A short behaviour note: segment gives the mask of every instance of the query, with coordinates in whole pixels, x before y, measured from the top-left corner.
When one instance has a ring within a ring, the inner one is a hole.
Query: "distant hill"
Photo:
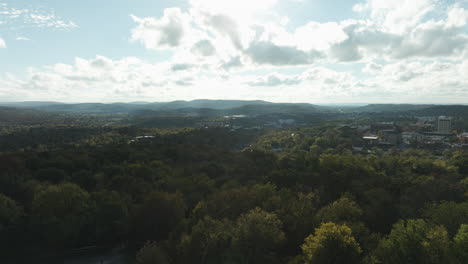
[[[439,106],[433,106],[428,108],[410,111],[408,111],[408,115],[409,114],[417,116],[443,116],[464,117],[468,117],[468,105],[443,105]]]
[[[230,114],[254,115],[268,114],[277,113],[291,114],[296,113],[300,114],[309,113],[316,113],[328,108],[324,107],[319,107],[314,105],[306,104],[271,104],[269,105],[246,105],[241,107],[235,108],[229,110]]]
[[[34,109],[51,112],[66,112],[71,113],[94,114],[101,114],[122,113],[126,113],[140,109],[145,109],[146,105],[137,104],[117,103],[110,104],[96,103],[83,103],[79,104],[58,104],[34,107]]]
[[[64,103],[57,102],[51,101],[27,101],[23,102],[0,102],[0,106],[7,107],[26,108],[32,108],[49,106],[54,105],[64,105]]]
[[[7,107],[0,107],[0,125],[15,125],[19,124],[26,125],[31,125],[40,124],[48,122],[52,120],[57,120],[61,117],[59,115],[51,113],[29,109],[23,109]]]
[[[220,116],[225,115],[227,110],[220,110],[208,108],[179,108],[175,109],[164,109],[160,110],[142,109],[137,110],[130,113],[130,115],[134,116],[162,116],[166,117],[175,116],[179,117],[184,116]]]
[[[171,109],[190,108],[201,108],[218,109],[218,110],[235,108],[244,106],[249,105],[273,105],[274,103],[258,100],[251,101],[235,100],[194,100],[192,101],[176,101],[165,103],[151,103],[146,105],[146,107],[150,107],[155,110]]]
[[[334,108],[323,106],[317,106],[309,104],[296,104],[274,103],[257,100],[253,101],[231,100],[195,100],[193,101],[179,101],[159,103],[146,103],[142,102],[130,103],[113,103],[109,104],[97,103],[64,104],[58,103],[47,104],[47,102],[43,102],[36,104],[30,104],[18,103],[24,108],[28,108],[51,112],[91,114],[104,114],[127,113],[139,113],[151,111],[156,111],[164,113],[170,112],[189,113],[203,112],[211,114],[219,113],[217,110],[223,111],[228,114],[232,113],[241,114],[255,114],[284,112],[288,113],[295,112],[302,113],[307,112],[330,111]]]
[[[175,115],[180,116],[180,115],[191,116],[214,116],[237,115],[246,115],[253,116],[273,114],[307,114],[327,112],[332,111],[326,107],[318,107],[313,105],[303,104],[275,104],[258,105],[253,104],[251,105],[246,105],[239,107],[226,109],[198,108],[191,107],[171,109],[165,108],[158,110],[150,110],[146,109],[133,112],[132,115],[148,115],[171,116]]]
[[[414,111],[426,109],[432,107],[436,106],[434,105],[427,105],[407,104],[369,104],[369,105],[347,109],[348,111],[353,112],[383,113],[386,112],[401,112]]]
[[[332,113],[394,113],[411,115],[428,116],[446,115],[455,116],[466,116],[468,112],[468,106],[458,105],[438,105],[398,104],[370,104],[365,106],[340,108],[329,106],[324,106],[302,103],[275,103],[258,100],[249,101],[235,100],[194,100],[192,101],[154,102],[112,103],[108,104],[100,103],[90,103],[68,104],[56,102],[34,102],[0,103],[0,106],[14,107],[24,109],[31,109],[55,113],[102,114],[132,114],[137,115],[141,114],[146,115],[150,114],[157,115],[185,115],[214,116],[235,114],[248,115],[257,115],[278,113],[289,114]]]

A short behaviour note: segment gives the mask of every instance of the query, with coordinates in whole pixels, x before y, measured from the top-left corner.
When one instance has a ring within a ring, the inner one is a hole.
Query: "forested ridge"
[[[68,251],[93,246],[125,249],[130,258],[129,263],[356,263],[468,263],[468,154],[462,151],[446,152],[443,157],[434,157],[424,151],[411,149],[401,153],[387,153],[376,151],[370,154],[354,154],[349,150],[356,138],[338,126],[327,125],[311,128],[276,131],[212,129],[143,130],[122,128],[89,133],[66,145],[26,149],[0,153],[0,251],[2,263],[17,263],[22,259],[53,263],[54,257]],[[139,133],[153,136],[148,139],[130,142]],[[22,139],[11,135],[9,142]],[[61,133],[75,133],[65,129]]]

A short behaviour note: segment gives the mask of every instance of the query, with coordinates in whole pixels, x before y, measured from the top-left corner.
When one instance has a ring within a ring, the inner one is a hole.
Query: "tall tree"
[[[186,206],[182,194],[178,193],[155,192],[149,194],[145,199],[143,203],[132,210],[130,222],[130,231],[132,236],[138,241],[142,242],[151,240],[152,241],[159,241],[166,240],[169,235],[185,216]]]
[[[207,216],[205,218],[200,220],[197,224],[193,226],[190,234],[183,236],[179,245],[181,263],[208,263],[212,264],[221,263],[225,263],[229,259],[233,231],[233,222],[226,220],[217,220]]]
[[[395,224],[389,236],[381,241],[377,250],[377,256],[383,263],[394,264],[406,264],[445,263],[450,244],[449,243],[447,231],[442,226],[434,227],[430,225],[421,219],[413,220],[401,221]]]
[[[80,239],[86,235],[85,228],[91,223],[91,214],[93,210],[93,204],[90,200],[89,194],[78,186],[74,184],[67,183],[59,185],[53,185],[36,194],[33,200],[32,207],[33,220],[38,232],[41,234],[42,239],[50,243],[53,247],[72,246],[80,245]]]
[[[267,212],[259,208],[255,208],[247,213],[240,216],[237,221],[235,231],[233,237],[233,244],[235,248],[239,250],[240,254],[241,263],[271,263],[275,258],[272,254],[274,249],[278,248],[285,241],[285,235],[281,228],[282,228],[282,223],[275,214]]]
[[[454,238],[454,251],[456,259],[457,259],[457,263],[461,264],[464,263],[468,263],[468,224],[462,224]]]
[[[315,229],[315,233],[307,237],[302,247],[305,263],[310,264],[337,264],[342,263],[355,264],[360,263],[362,250],[352,234],[352,230],[345,225],[340,225],[330,222],[322,224],[319,228]]]

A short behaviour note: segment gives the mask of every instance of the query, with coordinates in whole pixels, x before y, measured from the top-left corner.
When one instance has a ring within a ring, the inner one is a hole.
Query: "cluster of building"
[[[288,128],[297,126],[297,123],[295,119],[287,119],[277,118],[279,119],[269,118],[268,120],[260,119],[256,119],[252,116],[242,115],[230,115],[228,116],[224,116],[224,118],[219,118],[211,120],[209,119],[198,122],[195,125],[195,127],[208,129],[209,128],[225,128],[230,129],[234,131],[241,129],[245,129],[249,130],[254,129],[270,128],[279,129]]]
[[[372,124],[368,126],[360,127],[363,134],[362,138],[366,147],[371,147],[375,146],[393,148],[407,148],[415,146],[433,147],[454,148],[468,148],[468,133],[464,133],[457,135],[453,130],[453,118],[451,117],[441,116],[436,118],[430,117],[419,117],[417,123],[406,125],[397,124],[393,122],[378,123]]]

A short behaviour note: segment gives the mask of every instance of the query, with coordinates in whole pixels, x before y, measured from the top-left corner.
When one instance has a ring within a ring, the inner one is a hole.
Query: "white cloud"
[[[228,16],[220,14],[211,15],[204,13],[203,16],[204,24],[212,28],[215,32],[219,34],[223,37],[227,37],[232,43],[232,44],[236,49],[241,50],[243,49],[242,33],[240,31],[240,27],[235,20]]]
[[[340,72],[322,67],[312,67],[300,74],[294,75],[285,75],[278,72],[250,80],[247,84],[257,87],[270,87],[277,98],[288,98],[292,101],[296,101],[300,98],[307,102],[360,102],[367,103],[371,102],[386,103],[404,102],[409,103],[461,103],[465,100],[468,93],[468,81],[465,77],[468,72],[468,63],[464,62],[453,63],[445,62],[418,62],[405,60],[404,61],[382,65],[383,64],[370,63],[362,70],[369,74],[363,78],[346,72]]]
[[[94,59],[86,60],[87,59],[76,58],[74,64],[58,64],[37,68],[29,68],[26,78],[10,78],[9,85],[9,91],[15,93],[17,92],[25,95],[24,100],[30,98],[34,98],[42,100],[50,99],[62,101],[113,101],[126,100],[125,97],[130,98],[141,98],[147,95],[151,95],[155,96],[158,92],[161,94],[165,92],[162,87],[171,79],[165,78],[164,65],[154,65],[146,63],[136,58],[131,57],[114,61],[105,57],[98,56]]]
[[[256,15],[260,13],[271,9],[276,6],[279,0],[254,0],[256,1],[248,0],[226,1],[212,0],[190,0],[191,6],[195,9],[202,10],[210,14],[219,14],[226,15],[230,17],[234,18],[239,21],[252,22]]]
[[[288,98],[289,101],[316,102],[324,102],[336,100],[343,101],[348,100],[353,96],[361,95],[365,92],[355,89],[358,85],[357,79],[349,73],[339,72],[323,67],[312,67],[299,74],[291,75],[287,75],[276,72],[260,77],[255,78],[247,82],[250,86],[261,87],[269,87],[274,90],[270,90],[270,97],[276,97],[275,101],[281,101],[281,98]]]
[[[177,65],[165,63],[153,64],[132,57],[115,60],[100,56],[93,59],[85,59],[77,58],[73,64],[57,64],[29,70],[26,78],[20,78],[7,74],[0,77],[0,100],[40,100],[75,101],[101,101],[106,102],[142,100],[149,101],[166,101],[184,99],[208,98],[237,99],[262,99],[280,102],[288,101],[293,102],[422,102],[450,103],[463,101],[468,91],[468,81],[465,77],[468,73],[468,62],[419,62],[408,60],[386,64],[371,63],[364,68],[369,74],[364,77],[323,67],[310,67],[298,74],[283,74],[280,68],[263,76],[254,70],[241,74],[221,75],[190,65]]]
[[[386,0],[368,0],[363,3],[360,3],[354,6],[354,10],[358,12],[369,11],[371,19],[381,25],[385,31],[398,34],[404,33],[422,21],[422,20],[427,14],[435,9],[437,0],[394,0],[390,1]]]
[[[370,63],[369,63],[364,67],[362,71],[365,73],[371,74],[375,74],[380,72],[382,70],[383,66],[379,64],[377,64],[373,62],[372,62]]]
[[[0,39],[0,48],[6,48],[6,44],[4,40],[1,38]]]
[[[408,37],[402,39],[401,44],[392,51],[392,56],[396,58],[417,57],[436,57],[458,55],[467,47],[468,41],[468,35],[460,34],[456,28],[448,28],[444,22],[436,22],[430,21],[420,25],[414,29]]]
[[[133,29],[131,39],[134,41],[140,41],[147,49],[161,49],[178,47],[182,42],[187,26],[187,20],[186,15],[183,14],[179,8],[171,8],[169,9],[165,9],[163,17],[161,19],[149,18],[142,18],[132,15],[133,20],[138,23],[137,27]]]
[[[374,58],[385,58],[389,60],[396,60],[410,58],[426,58],[443,57],[448,58],[460,56],[466,50],[468,43],[468,35],[465,27],[467,19],[465,17],[467,11],[462,8],[446,7],[445,17],[439,20],[431,19],[424,21],[420,21],[418,24],[406,29],[405,33],[397,33],[388,31],[376,22],[368,21],[345,21],[341,23],[342,28],[348,38],[332,45],[330,51],[330,55],[339,61],[348,61],[371,60]]]
[[[57,29],[68,30],[78,27],[77,24],[72,21],[67,21],[69,22],[64,21],[59,18],[54,14],[37,14],[31,13],[33,14],[29,14],[30,19],[30,23],[39,27],[44,27]]]
[[[467,25],[468,21],[468,10],[467,10],[456,5],[455,6],[451,6],[448,11],[447,27],[454,27],[459,28],[464,26]]]
[[[20,36],[16,37],[16,40],[19,41],[30,41],[31,39],[26,37]]]
[[[191,50],[192,52],[193,53],[199,56],[203,56],[205,57],[214,55],[216,53],[216,49],[213,45],[210,40],[202,40],[194,44]]]
[[[303,51],[291,46],[279,46],[274,44],[270,42],[258,42],[256,43],[252,43],[246,51],[246,53],[251,59],[255,64],[265,64],[277,66],[292,65],[305,65],[313,63],[314,61],[322,56],[322,54],[316,51],[307,52]]]
[[[304,26],[297,28],[294,34],[294,39],[300,49],[305,50],[325,50],[329,48],[333,44],[346,40],[348,37],[339,24],[334,22],[324,23],[313,22],[309,22]]]
[[[171,66],[171,70],[175,72],[176,71],[183,71],[190,70],[196,67],[196,65],[192,64],[186,64],[183,63],[179,64],[175,64]]]
[[[430,98],[434,101],[456,102],[460,103],[468,92],[467,86],[468,82],[464,76],[467,72],[464,67],[464,63],[453,63],[433,62],[429,63],[407,62],[400,62],[388,65],[384,67],[382,74],[378,79],[383,82],[387,82],[387,85],[393,85],[395,90],[409,94],[403,97],[413,96],[414,98],[421,97]]]
[[[228,61],[225,61],[221,62],[221,64],[220,68],[224,69],[225,70],[229,70],[242,67],[244,65],[242,61],[241,56],[231,57]]]
[[[47,28],[55,30],[61,30],[68,31],[78,27],[78,25],[74,22],[69,20],[65,20],[56,14],[56,12],[52,9],[47,10],[41,9],[29,8],[31,9],[22,8],[22,9],[13,7],[8,4],[4,3],[0,5],[0,26],[5,30],[11,30],[25,28]]]
[[[260,77],[253,81],[247,83],[251,86],[277,86],[284,85],[288,86],[292,85],[296,85],[302,82],[302,81],[299,77],[295,76],[290,77],[290,76],[283,75],[278,73],[274,73],[264,77]]]
[[[0,101],[11,100],[51,100],[69,102],[89,102],[100,101],[104,102],[129,101],[161,101],[182,100],[202,98],[224,98],[228,99],[243,98],[253,98],[247,84],[234,78],[230,80],[221,78],[221,76],[208,70],[200,68],[196,65],[184,64],[171,64],[165,62],[154,64],[132,57],[115,60],[101,56],[91,59],[76,58],[73,64],[57,64],[41,67],[30,68],[24,78],[6,74],[0,75]],[[11,94],[20,96],[13,98]]]
[[[199,57],[213,57],[209,62],[217,65],[222,64],[221,68],[228,69],[224,66],[231,58],[238,58],[236,66],[251,67],[257,65],[286,66],[291,65],[312,65],[318,62],[344,62],[369,61],[379,57],[394,60],[409,58],[428,58],[450,56],[457,56],[465,51],[468,39],[466,29],[462,29],[468,22],[468,11],[458,5],[446,6],[440,20],[428,19],[429,14],[433,13],[438,3],[434,0],[399,0],[395,1],[369,0],[354,7],[356,11],[369,12],[369,20],[346,20],[339,22],[320,23],[312,21],[289,32],[280,21],[264,23],[238,19],[236,12],[226,12],[231,9],[223,1],[202,0],[191,0],[192,7],[187,14],[178,9],[166,9],[162,18],[133,18],[139,25],[133,30],[132,39],[140,41],[149,49],[174,48],[175,56],[179,58],[188,51]],[[276,5],[277,1],[267,0],[261,4],[253,4],[245,13],[265,12]],[[207,58],[203,59],[187,56],[183,63],[208,63]],[[249,1],[238,3],[242,7],[247,6]]]

